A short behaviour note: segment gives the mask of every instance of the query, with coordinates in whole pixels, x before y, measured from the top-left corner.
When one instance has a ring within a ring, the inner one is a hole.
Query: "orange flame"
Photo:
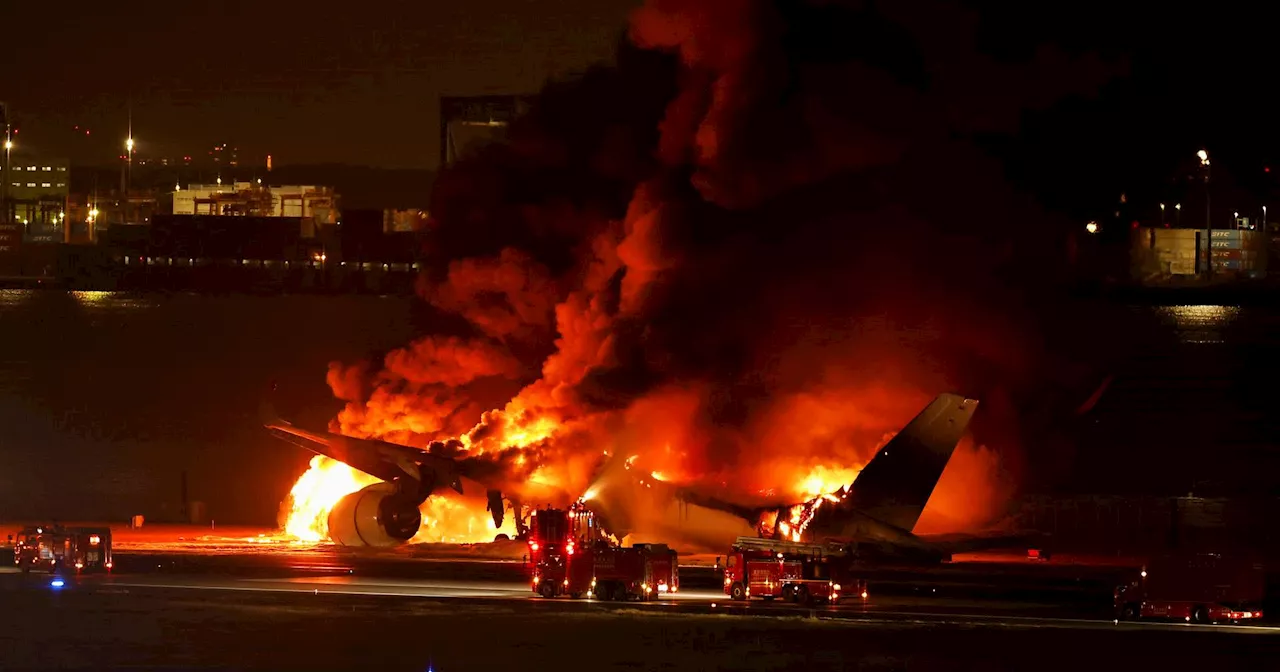
[[[848,467],[818,465],[811,468],[809,472],[801,478],[795,490],[809,499],[831,494],[836,492],[852,483],[861,469]]]
[[[342,497],[382,481],[340,462],[323,456],[314,456],[308,469],[295,483],[286,502],[288,509],[284,527],[285,534],[299,541],[312,542],[328,542],[327,515]],[[420,507],[423,517],[422,527],[409,543],[476,543],[493,541],[498,534],[505,534],[512,538],[517,534],[513,516],[506,517],[501,528],[495,526],[483,500],[450,495],[431,496]]]
[[[330,510],[343,497],[381,480],[352,468],[341,462],[317,454],[310,462],[309,469],[300,477],[291,490],[287,503],[289,508],[284,526],[285,533],[299,540],[315,542],[328,540],[327,520]]]

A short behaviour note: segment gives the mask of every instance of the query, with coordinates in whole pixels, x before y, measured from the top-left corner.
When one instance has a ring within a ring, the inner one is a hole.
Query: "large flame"
[[[1037,389],[1066,369],[1042,356],[1043,331],[1018,293],[1005,280],[1026,264],[1025,281],[1055,277],[1048,227],[1035,227],[996,165],[964,141],[1005,100],[976,97],[973,109],[956,110],[850,54],[846,63],[790,34],[824,41],[848,34],[863,14],[755,3],[653,2],[633,16],[631,38],[640,49],[674,52],[680,65],[629,57],[564,86],[548,87],[506,143],[443,169],[432,192],[433,264],[420,279],[421,297],[451,325],[374,361],[331,365],[327,382],[346,405],[334,421],[335,432],[419,446],[440,440],[499,473],[493,486],[530,504],[606,499],[596,472],[609,454],[628,457],[635,478],[715,491],[746,504],[807,501],[778,522],[794,528],[853,480],[891,432],[903,426],[941,390]],[[993,450],[966,448],[950,464],[920,525],[934,529],[973,526],[1000,508],[1000,457],[1018,449],[1018,424],[1011,415]],[[346,475],[303,475],[287,529],[301,538],[322,538],[326,509],[365,482]],[[483,502],[450,496],[429,498],[421,540],[490,538]],[[991,212],[979,223],[953,217],[956,204]],[[1019,82],[1030,70],[995,72],[993,81]],[[962,77],[937,91],[972,89]]]
[[[810,499],[824,495],[834,493],[852,483],[861,469],[852,467],[817,465],[812,468],[803,477],[796,488],[798,492]]]
[[[320,542],[328,540],[327,522],[329,513],[341,498],[381,481],[338,461],[322,456],[314,456],[310,465],[294,485],[286,502],[287,508],[284,532],[299,541]],[[427,499],[420,507],[424,523],[410,543],[477,543],[491,541],[500,533],[515,538],[516,526],[512,516],[506,516],[501,528],[496,527],[487,509],[487,500],[458,496],[451,493],[447,495],[438,494]]]
[[[300,477],[291,490],[287,501],[288,511],[284,526],[286,534],[303,541],[318,542],[328,539],[328,514],[342,497],[381,481],[374,477],[352,468],[341,462],[317,454],[310,462],[309,469]]]

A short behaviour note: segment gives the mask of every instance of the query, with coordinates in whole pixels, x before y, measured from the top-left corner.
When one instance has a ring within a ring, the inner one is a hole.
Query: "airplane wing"
[[[262,411],[262,424],[274,437],[330,458],[385,481],[402,483],[423,501],[439,486],[446,486],[462,494],[463,490],[461,479],[470,469],[460,467],[460,462],[419,449],[378,440],[359,439],[329,432],[317,432],[298,427],[276,416],[269,406],[264,404]]]

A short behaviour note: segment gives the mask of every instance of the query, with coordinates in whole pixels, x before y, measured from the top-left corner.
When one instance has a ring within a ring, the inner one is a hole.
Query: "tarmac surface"
[[[61,587],[47,574],[24,575],[7,568],[0,575],[0,601],[7,615],[0,631],[0,669],[113,668],[143,666],[188,669],[385,669],[390,670],[559,669],[1052,670],[1149,669],[1152,665],[1202,670],[1217,664],[1269,670],[1280,657],[1280,629],[1272,627],[1118,623],[1018,605],[995,606],[951,601],[876,600],[833,608],[805,609],[759,602],[725,604],[713,591],[690,590],[668,600],[642,604],[538,599],[516,584],[467,580],[420,580],[343,576],[267,578],[154,574],[66,577]]]
[[[143,666],[214,669],[628,669],[1083,670],[1249,664],[1249,669],[1271,669],[1280,658],[1280,629],[1269,624],[1203,626],[1180,623],[1117,623],[1110,619],[1109,595],[1119,568],[1029,563],[963,563],[917,571],[885,571],[871,581],[868,598],[811,608],[778,602],[727,600],[718,572],[702,563],[681,566],[680,592],[647,604],[540,598],[532,594],[518,546],[469,548],[427,547],[386,552],[294,545],[254,536],[174,540],[152,532],[153,538],[117,546],[112,575],[20,574],[0,548],[0,608],[7,614],[0,632],[0,669],[106,668]]]

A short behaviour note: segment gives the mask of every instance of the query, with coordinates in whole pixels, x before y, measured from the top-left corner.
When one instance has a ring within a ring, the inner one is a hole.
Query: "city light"
[[[8,150],[12,150],[14,146],[13,142],[10,140],[6,140],[4,144],[5,149]]]
[[[1086,224],[1086,231],[1091,234],[1096,234],[1099,230],[1099,226],[1096,221],[1091,221]]]
[[[1206,150],[1202,149],[1197,152],[1197,156],[1200,160],[1202,166],[1208,166],[1210,162],[1208,154]]]
[[[132,137],[129,137],[126,142],[126,147],[129,152],[133,151],[135,145],[134,141]]]

